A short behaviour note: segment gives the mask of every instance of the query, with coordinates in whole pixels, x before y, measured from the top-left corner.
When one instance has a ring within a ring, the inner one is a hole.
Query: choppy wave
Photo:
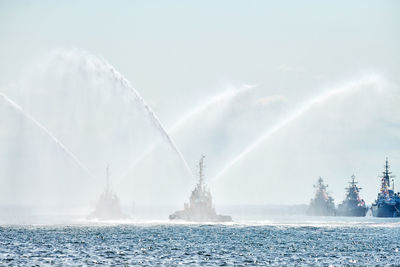
[[[398,241],[400,234],[400,221],[392,219],[379,220],[375,218],[343,219],[310,218],[306,220],[286,220],[242,221],[225,224],[170,222],[166,220],[130,220],[105,222],[77,220],[75,225],[51,225],[0,226],[0,265],[26,266],[31,265],[149,265],[202,265],[206,266],[225,265],[264,265],[281,266],[318,265],[323,266],[334,265],[370,265],[377,266],[398,264],[400,260],[400,245]]]

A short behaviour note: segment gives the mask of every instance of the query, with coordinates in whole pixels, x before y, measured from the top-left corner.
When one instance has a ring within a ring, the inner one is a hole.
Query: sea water
[[[133,221],[101,223],[90,222],[66,225],[0,225],[0,265],[21,266],[29,266],[102,265],[124,266],[129,265],[187,265],[210,266],[244,265],[299,266],[305,265],[322,266],[400,266],[400,219],[358,218],[304,218],[263,221],[240,222],[220,224],[173,223],[166,221]]]

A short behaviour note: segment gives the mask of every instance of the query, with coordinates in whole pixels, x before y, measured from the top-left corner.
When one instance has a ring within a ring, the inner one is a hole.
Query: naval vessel
[[[328,185],[325,185],[322,178],[320,176],[317,182],[314,186],[315,190],[316,189],[315,193],[315,197],[311,200],[307,212],[308,215],[321,216],[334,216],[335,214],[335,206],[333,198],[328,194],[327,189]]]
[[[372,211],[372,215],[376,217],[400,217],[400,201],[399,192],[395,193],[393,176],[389,170],[388,158],[386,158],[385,168],[381,177],[380,175],[381,182],[380,191],[378,194],[377,198],[371,207]]]
[[[368,210],[364,200],[360,198],[359,192],[362,188],[357,185],[358,182],[355,181],[355,177],[354,173],[351,177],[351,182],[350,180],[349,185],[346,189],[346,195],[344,201],[340,204],[339,204],[337,209],[336,211],[336,215],[341,216],[349,216],[364,217],[366,214]]]

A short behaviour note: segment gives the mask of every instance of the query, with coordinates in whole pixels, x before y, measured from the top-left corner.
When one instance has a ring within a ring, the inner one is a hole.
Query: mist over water
[[[1,142],[7,155],[1,157],[3,193],[1,199],[5,205],[15,205],[24,210],[27,206],[50,213],[55,212],[85,215],[94,207],[97,199],[105,185],[105,170],[108,163],[111,168],[111,182],[113,189],[121,199],[123,209],[129,214],[133,214],[136,206],[136,216],[143,217],[138,210],[154,210],[146,215],[150,218],[164,218],[186,200],[195,182],[192,173],[197,171],[194,166],[200,154],[207,154],[206,182],[210,183],[217,206],[242,203],[251,204],[255,199],[247,196],[249,188],[257,187],[274,197],[273,189],[256,185],[262,180],[274,184],[274,179],[266,179],[250,170],[245,177],[250,177],[251,183],[240,177],[253,157],[263,153],[269,158],[271,151],[283,146],[280,142],[266,142],[271,138],[283,140],[288,136],[284,129],[299,127],[308,119],[318,121],[315,115],[330,116],[332,107],[344,107],[343,114],[349,99],[357,99],[357,105],[350,105],[353,118],[357,121],[357,128],[350,127],[350,133],[371,126],[363,118],[363,112],[376,112],[379,105],[387,100],[387,95],[395,96],[396,88],[378,74],[364,75],[339,85],[330,86],[317,90],[313,97],[291,98],[271,91],[266,95],[264,86],[241,85],[229,87],[211,97],[198,100],[197,104],[174,120],[166,131],[158,117],[134,88],[120,73],[105,60],[86,52],[75,50],[55,50],[23,77],[19,83],[3,91],[2,120],[3,128]],[[390,100],[383,110],[379,111],[380,116],[384,116],[394,108]],[[286,164],[286,159],[274,158],[276,167]],[[291,203],[304,204],[311,193]],[[267,172],[271,178],[279,173],[273,166]],[[367,108],[363,103],[373,100],[378,101],[376,105]],[[300,130],[298,135],[291,135],[290,139],[298,141],[303,138]],[[293,148],[309,153],[310,148],[299,148],[297,143]],[[246,191],[237,194],[237,185]],[[311,174],[308,179],[311,187],[314,178]],[[345,181],[333,185],[342,188]],[[299,168],[293,160],[293,171]],[[264,199],[264,203],[277,203]],[[314,155],[305,157],[311,161]],[[185,158],[189,158],[190,167]],[[370,193],[375,194],[374,187]]]
[[[143,192],[142,181],[170,185],[174,188],[174,182],[184,187],[191,179],[191,171],[178,149],[166,132],[157,117],[133,87],[108,62],[87,53],[77,50],[59,50],[52,53],[30,73],[14,88],[8,92],[14,100],[2,93],[2,108],[7,110],[2,113],[2,137],[0,141],[6,156],[1,157],[2,174],[2,183],[8,186],[2,186],[2,202],[10,205],[51,206],[56,209],[77,207],[90,209],[105,185],[105,167],[110,164],[113,179],[130,167],[128,159],[140,154],[148,146],[158,140],[157,155],[145,164],[157,164],[158,168],[151,172],[139,172],[120,188],[115,188],[117,192],[125,197],[127,205],[131,205],[134,200],[133,194],[140,197],[135,191]],[[154,190],[148,185],[145,200],[164,201],[158,187]],[[74,170],[71,174],[71,164],[75,164]],[[158,163],[160,158],[169,158]],[[32,157],[38,162],[34,164]],[[65,163],[66,159],[72,162]]]
[[[239,96],[243,93],[252,89],[255,86],[245,85],[238,88],[231,88],[222,93],[216,95],[212,97],[204,103],[202,103],[195,107],[191,110],[187,112],[178,119],[172,126],[168,128],[168,132],[172,134],[178,131],[183,127],[190,121],[197,120],[202,120],[201,115],[208,110],[206,109],[222,103],[227,102]],[[138,157],[135,159],[129,168],[121,177],[118,181],[120,181],[125,178],[128,173],[133,169],[146,157],[153,153],[155,148],[159,144],[153,143]]]

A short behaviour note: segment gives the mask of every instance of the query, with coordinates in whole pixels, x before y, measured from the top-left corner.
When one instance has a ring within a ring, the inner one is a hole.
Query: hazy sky
[[[200,154],[206,154],[207,174],[210,180],[228,163],[267,131],[294,114],[313,99],[325,93],[361,81],[359,88],[311,105],[310,109],[295,118],[250,152],[214,183],[212,189],[215,201],[224,204],[307,203],[313,194],[312,186],[320,175],[324,177],[337,203],[342,200],[345,186],[351,175],[355,173],[364,189],[362,193],[369,203],[376,197],[379,183],[377,176],[383,169],[385,157],[389,155],[394,174],[400,177],[400,88],[400,1],[267,1],[8,1],[0,0],[0,91],[13,95],[14,88],[53,51],[77,49],[105,59],[130,81],[155,112],[167,129],[180,119],[197,108],[200,112],[171,134],[193,171]],[[220,101],[213,102],[213,96],[242,88],[247,85],[255,87]],[[371,84],[367,80],[372,77],[376,79]],[[205,102],[211,104],[204,109]]]

